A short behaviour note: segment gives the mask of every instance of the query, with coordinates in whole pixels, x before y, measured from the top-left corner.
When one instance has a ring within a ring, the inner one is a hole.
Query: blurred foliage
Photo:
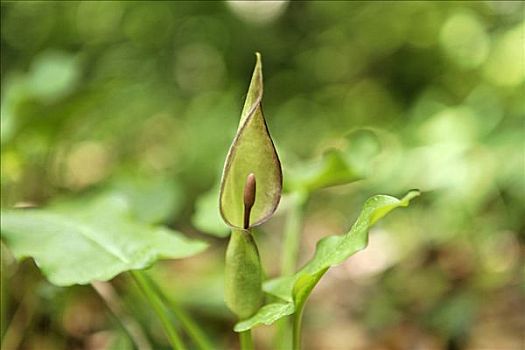
[[[523,343],[525,206],[525,82],[524,3],[507,1],[461,2],[92,2],[18,2],[1,2],[1,207],[42,206],[53,201],[74,199],[81,207],[85,198],[100,192],[119,192],[137,205],[132,209],[141,221],[166,224],[202,239],[208,230],[221,236],[209,195],[219,180],[222,164],[236,129],[256,50],[263,54],[265,77],[264,112],[283,165],[286,189],[300,181],[307,164],[322,163],[322,154],[334,148],[365,180],[316,192],[308,204],[300,261],[308,261],[319,238],[346,231],[365,199],[375,193],[401,194],[414,187],[425,193],[411,209],[397,212],[371,232],[369,248],[328,273],[312,296],[305,317],[305,344],[311,349],[409,348],[442,349],[520,349]],[[45,282],[30,262],[15,265],[9,251],[2,247],[2,336],[20,349],[126,349],[130,344],[121,327],[90,287],[56,288]],[[169,293],[192,311],[220,347],[232,348],[236,341],[231,329],[234,321],[223,305],[222,288],[224,241],[209,236],[212,248],[202,256],[158,265],[151,272]],[[257,237],[268,276],[277,276],[283,223],[287,208],[285,197],[276,218],[264,226]],[[157,349],[168,348],[162,332],[147,307],[141,306],[125,275],[112,282]],[[256,341],[270,349],[271,328],[256,329]]]

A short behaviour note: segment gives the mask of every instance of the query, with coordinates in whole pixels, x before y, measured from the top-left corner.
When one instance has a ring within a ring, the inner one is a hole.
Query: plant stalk
[[[95,281],[90,284],[96,292],[99,295],[115,318],[121,325],[135,345],[138,350],[152,350],[152,347],[138,322],[125,312],[117,293],[110,282]]]
[[[304,212],[305,206],[308,198],[308,194],[304,192],[296,192],[291,195],[291,202],[289,211],[285,225],[281,271],[282,276],[288,276],[294,274],[295,272],[297,262],[300,243],[300,237],[303,224]]]
[[[313,290],[318,281],[322,278],[328,269],[326,268],[313,275],[310,276],[314,278],[314,280],[310,280],[310,284],[307,288],[302,290],[299,294],[294,294],[294,302],[296,310],[293,316],[293,329],[292,350],[300,350],[302,342],[302,321],[304,309],[306,303],[309,296]]]
[[[281,276],[290,276],[294,274],[296,268],[300,243],[301,229],[302,231],[305,206],[308,199],[308,193],[304,192],[296,192],[291,195],[291,202],[285,225],[284,234],[284,238],[282,255],[281,272]],[[277,330],[275,347],[283,347],[283,344],[290,344],[291,338],[291,324],[289,318],[283,318],[277,322]]]
[[[301,348],[302,330],[302,319],[304,307],[301,306],[296,312],[293,316],[293,339],[292,344],[293,342],[292,349],[295,350],[300,350]]]
[[[7,283],[6,272],[6,264],[4,261],[4,246],[1,242],[0,249],[0,253],[2,253],[0,256],[0,344],[2,344],[6,328],[7,315],[8,295]]]
[[[170,310],[181,324],[182,328],[186,331],[199,350],[212,350],[215,348],[202,329],[198,325],[185,311],[173,298],[168,297],[164,291],[156,284],[154,280],[146,277],[152,287],[161,297],[168,305]]]
[[[254,345],[251,330],[247,330],[239,333],[240,345],[240,349],[243,350],[254,350]]]
[[[25,335],[27,334],[35,313],[37,304],[37,297],[28,289],[23,295],[15,312],[2,338],[1,346],[1,350],[18,349],[23,341]]]
[[[131,271],[130,273],[148,301],[157,315],[163,327],[167,337],[174,350],[187,350],[177,331],[171,322],[166,308],[160,296],[156,292],[141,271]]]

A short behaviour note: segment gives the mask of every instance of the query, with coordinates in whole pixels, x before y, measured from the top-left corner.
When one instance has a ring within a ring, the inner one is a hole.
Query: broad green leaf
[[[349,232],[343,235],[334,235],[323,238],[318,242],[314,256],[304,267],[293,276],[277,278],[264,283],[263,288],[266,292],[278,297],[288,303],[292,303],[294,309],[290,314],[301,310],[312,290],[324,274],[330,267],[338,265],[357,252],[365,248],[368,242],[368,232],[371,226],[395,208],[408,206],[410,200],[419,195],[419,191],[413,190],[401,199],[384,195],[377,195],[367,200],[358,218]],[[249,319],[237,324],[241,330],[245,330],[262,323],[269,324],[284,316],[277,307],[267,308],[263,307]]]
[[[280,163],[263,115],[261,104],[263,92],[262,71],[260,55],[257,53],[257,60],[236,135],[228,153],[226,160],[221,183],[220,200],[220,212],[225,222],[231,227],[243,228],[243,192],[247,176],[251,173],[255,173],[256,181],[256,200],[251,212],[250,226],[255,226],[267,220],[275,210],[279,202],[282,189],[282,175]]]
[[[230,230],[225,226],[217,209],[217,199],[219,195],[219,189],[218,185],[213,188],[199,197],[195,204],[195,212],[191,219],[194,226],[201,231],[217,237],[226,237],[230,234]]]
[[[274,303],[268,304],[259,309],[256,315],[244,321],[239,322],[235,325],[234,330],[236,332],[242,332],[250,329],[260,324],[269,325],[273,323],[277,320],[283,317],[293,314],[295,310],[294,304],[290,302],[288,303]]]
[[[81,209],[77,207],[66,209],[24,209],[3,211],[1,215],[1,223],[2,239],[18,259],[32,257],[49,281],[58,286],[66,286],[76,284],[86,284],[96,280],[103,281],[108,280],[120,273],[129,270],[146,268],[159,259],[168,259],[188,257],[200,252],[206,248],[206,243],[188,239],[179,233],[163,227],[147,225],[133,219],[126,201],[121,196],[107,196],[95,200]]]
[[[289,301],[293,300],[292,293],[294,286],[301,275],[306,274],[314,275],[329,267],[338,265],[343,262],[352,255],[366,247],[368,243],[368,231],[376,222],[397,207],[405,207],[409,205],[410,200],[419,195],[419,191],[414,190],[409,192],[406,196],[401,199],[385,195],[376,195],[367,200],[359,216],[349,232],[343,235],[334,235],[323,238],[317,244],[314,256],[302,269],[289,279],[284,278],[266,283],[264,289],[269,293]]]
[[[312,192],[316,190],[328,187],[350,183],[362,179],[360,173],[347,161],[342,153],[334,148],[325,153],[320,161],[314,164],[310,164],[301,169],[297,174],[291,174],[289,190],[294,191],[301,191]]]

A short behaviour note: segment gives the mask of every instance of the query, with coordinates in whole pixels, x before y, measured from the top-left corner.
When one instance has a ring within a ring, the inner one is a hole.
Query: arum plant
[[[263,283],[262,267],[256,243],[252,234],[253,227],[267,220],[275,210],[279,202],[282,189],[282,176],[280,163],[263,116],[261,104],[263,90],[261,60],[258,53],[257,59],[237,132],[226,159],[220,190],[220,214],[232,231],[226,254],[225,275],[225,301],[230,310],[237,315],[239,321],[233,329],[240,334],[241,349],[253,349],[250,329],[261,324],[269,325],[288,316],[293,318],[293,335],[292,344],[288,343],[286,336],[282,336],[286,330],[286,323],[282,323],[282,331],[275,348],[291,348],[299,350],[301,345],[302,316],[307,299],[313,289],[330,267],[340,264],[358,251],[365,248],[368,242],[368,231],[376,222],[395,208],[407,206],[411,199],[419,195],[417,190],[411,191],[401,199],[384,195],[374,196],[366,202],[356,222],[346,234],[327,236],[318,243],[314,257],[299,270],[295,271],[304,207],[311,193],[320,188],[348,183],[360,179],[361,175],[347,162],[342,154],[336,151],[327,152],[319,165],[289,182],[288,190],[293,201],[285,231],[282,268],[283,276]],[[279,300],[263,306],[264,292]]]
[[[247,319],[258,311],[263,301],[263,272],[257,246],[252,233],[253,228],[270,218],[276,209],[281,197],[282,183],[282,173],[279,159],[268,130],[262,111],[262,100],[263,90],[261,56],[257,52],[255,67],[242,112],[238,130],[227,156],[221,181],[220,198],[220,210],[222,217],[232,231],[226,254],[225,273],[225,300],[228,307],[241,320]],[[241,349],[252,349],[253,345],[250,330],[240,332]]]
[[[302,170],[299,176],[291,177],[286,188],[292,203],[285,229],[281,276],[265,282],[260,256],[253,233],[254,228],[270,218],[279,204],[283,188],[281,165],[263,115],[262,105],[263,85],[261,56],[256,53],[256,62],[236,134],[227,156],[220,185],[219,198],[220,215],[231,230],[225,261],[225,300],[228,307],[239,319],[233,330],[239,333],[241,348],[247,350],[254,348],[250,329],[262,324],[269,325],[280,320],[280,333],[275,348],[300,350],[301,346],[302,317],[308,297],[329,268],[340,264],[367,245],[369,229],[391,211],[399,207],[404,207],[420,193],[414,189],[400,199],[385,195],[376,195],[366,201],[353,226],[343,235],[328,235],[318,242],[314,256],[297,271],[296,266],[304,208],[312,192],[325,187],[349,183],[363,177],[342,153],[334,149],[326,153],[319,163]],[[167,338],[174,349],[187,349],[184,340],[172,323],[172,318],[177,318],[181,327],[199,350],[216,349],[195,322],[142,271],[161,259],[177,259],[192,256],[204,250],[208,246],[204,242],[187,238],[182,234],[157,224],[169,210],[157,210],[145,214],[139,205],[132,205],[134,196],[123,197],[113,194],[97,197],[91,202],[49,207],[44,209],[8,209],[1,212],[2,240],[17,259],[32,258],[50,282],[58,286],[90,284],[101,287],[96,281],[108,281],[120,273],[128,272],[159,319]],[[266,295],[271,296],[270,303],[264,304]],[[199,221],[205,218],[214,216],[198,215]],[[293,339],[286,336],[290,327]],[[205,200],[200,207],[209,208]],[[214,214],[218,216],[215,201]],[[215,230],[215,225],[205,225]],[[142,212],[138,217],[134,211]]]
[[[225,288],[226,304],[239,319],[243,320],[253,315],[260,307],[263,301],[263,293],[262,289],[263,275],[259,253],[252,232],[252,228],[268,220],[275,210],[281,197],[282,181],[281,165],[264,119],[261,103],[263,92],[261,57],[257,52],[257,59],[237,132],[226,158],[221,184],[220,197],[220,211],[223,219],[231,228],[232,232],[226,253]],[[250,330],[240,333],[241,349],[253,349]]]
[[[284,276],[267,281],[263,285],[263,290],[270,295],[277,297],[279,301],[268,304],[260,308],[257,313],[248,319],[236,324],[234,330],[238,332],[243,332],[261,324],[269,325],[287,316],[293,315],[293,332],[292,349],[297,350],[301,348],[302,316],[307,299],[314,288],[330,267],[336,266],[342,263],[352,255],[366,247],[368,243],[368,231],[377,221],[396,208],[408,206],[411,200],[419,195],[419,191],[411,190],[401,199],[385,195],[376,195],[367,200],[355,223],[347,233],[342,235],[330,235],[320,240],[317,244],[314,256],[297,272],[291,276]],[[288,348],[287,344],[280,344],[283,348]]]

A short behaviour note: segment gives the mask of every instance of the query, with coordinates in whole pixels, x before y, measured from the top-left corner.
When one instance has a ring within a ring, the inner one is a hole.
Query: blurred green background
[[[226,243],[224,226],[218,221],[216,189],[227,150],[234,135],[257,51],[262,53],[265,78],[264,112],[285,171],[285,184],[330,148],[339,148],[366,179],[316,192],[308,204],[299,261],[309,259],[319,237],[346,232],[367,197],[378,192],[398,196],[415,187],[425,192],[407,209],[396,211],[371,231],[370,247],[327,274],[309,302],[305,316],[305,349],[474,349],[517,350],[525,348],[524,246],[525,234],[525,10],[523,2],[314,2],[1,2],[1,202],[3,207],[43,205],[73,198],[80,206],[85,198],[99,192],[117,191],[130,197],[141,220],[165,224],[212,243],[208,252],[186,260],[157,264],[151,273],[201,322],[219,348],[235,348],[237,340],[231,329],[235,321],[222,300],[223,255]],[[132,349],[131,344],[92,287],[56,288],[44,280],[32,262],[15,263],[6,246],[2,246],[2,334],[10,335],[5,349]],[[127,278],[120,276],[111,282],[126,307],[143,327],[155,349],[169,348],[159,325],[146,305],[141,307]],[[286,195],[275,218],[261,228],[258,238],[267,276],[277,276],[287,200]],[[260,349],[273,349],[271,327],[259,327],[254,334]]]

